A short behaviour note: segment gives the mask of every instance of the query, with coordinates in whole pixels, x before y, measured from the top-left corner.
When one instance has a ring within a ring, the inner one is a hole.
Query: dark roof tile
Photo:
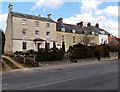
[[[25,14],[21,13],[14,12],[10,12],[12,16],[23,18],[31,19],[43,21],[51,22],[56,23],[56,22],[51,19],[38,16]]]

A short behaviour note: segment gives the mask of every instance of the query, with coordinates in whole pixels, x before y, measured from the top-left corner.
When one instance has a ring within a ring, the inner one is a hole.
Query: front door
[[[40,43],[38,43],[37,46],[38,52],[40,48]]]

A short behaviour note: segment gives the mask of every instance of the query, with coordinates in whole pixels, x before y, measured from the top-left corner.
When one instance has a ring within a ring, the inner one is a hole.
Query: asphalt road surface
[[[60,68],[52,70],[41,71],[37,70],[32,70],[32,72],[25,72],[23,71],[19,73],[9,74],[3,75],[3,80],[2,78],[3,87],[2,85],[3,90],[118,90],[118,61],[116,60],[117,61],[112,61],[101,63],[91,64],[89,65],[75,66],[67,68]]]

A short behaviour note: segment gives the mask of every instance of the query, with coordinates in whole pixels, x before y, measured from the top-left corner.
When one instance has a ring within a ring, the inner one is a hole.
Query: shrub
[[[99,45],[101,46],[97,46],[94,51],[95,53],[95,57],[99,59],[102,57],[106,57],[109,56],[109,49],[107,48],[110,48],[106,45]]]
[[[25,53],[26,56],[32,56],[37,53],[37,52],[31,49],[32,50],[29,50],[26,52]]]
[[[25,64],[30,65],[34,65],[34,59],[29,57],[25,57]]]
[[[94,47],[95,46],[85,46],[79,43],[80,44],[77,44],[73,46],[70,47],[68,51],[70,54],[70,58],[74,59],[78,59],[91,58],[95,57],[99,59],[101,58],[99,57],[105,57],[109,56],[109,46],[105,45],[105,44]]]
[[[40,49],[37,54],[35,58],[36,61],[38,62],[51,61],[57,61],[62,59],[64,55],[64,51],[63,53],[62,49],[52,48],[50,49],[46,48],[44,49]]]
[[[17,51],[13,54],[19,55],[23,55],[24,53],[21,51]]]
[[[71,49],[73,50],[70,52],[71,54],[70,58],[75,59],[81,59],[88,58],[92,57],[92,50],[88,47],[76,47]]]
[[[20,63],[24,63],[23,60],[24,62],[24,57],[20,56],[16,56],[15,59],[16,61]]]

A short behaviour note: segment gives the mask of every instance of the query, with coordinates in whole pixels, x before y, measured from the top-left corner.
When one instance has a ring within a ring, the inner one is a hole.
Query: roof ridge
[[[54,22],[55,24],[55,21],[51,19],[44,17],[42,17],[34,15],[27,14],[16,12],[12,12],[14,11],[10,12],[13,16],[25,18],[38,20],[50,22]]]

